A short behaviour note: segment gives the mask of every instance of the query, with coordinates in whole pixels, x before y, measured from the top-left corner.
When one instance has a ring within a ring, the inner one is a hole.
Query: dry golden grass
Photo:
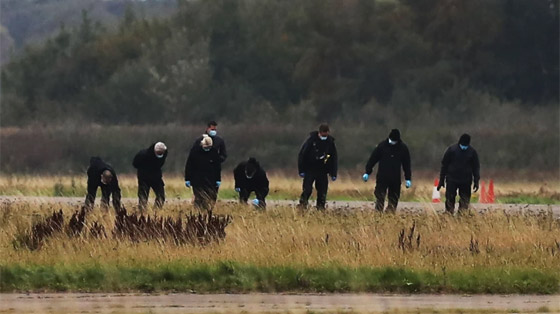
[[[224,242],[205,246],[178,246],[160,241],[134,243],[112,239],[70,238],[63,235],[48,240],[38,252],[12,246],[18,234],[29,228],[33,222],[60,208],[64,210],[66,220],[76,208],[66,205],[33,205],[25,203],[3,203],[0,209],[0,250],[2,254],[0,265],[106,264],[128,266],[153,266],[174,261],[189,263],[211,263],[228,260],[260,266],[293,265],[307,266],[338,265],[353,267],[395,266],[434,271],[488,267],[506,268],[511,267],[522,267],[552,271],[560,274],[560,222],[549,216],[512,216],[501,213],[475,214],[462,217],[453,217],[431,213],[409,214],[380,214],[370,211],[357,211],[302,212],[290,207],[272,208],[264,212],[256,211],[251,208],[221,203],[218,207],[217,214],[233,214],[233,223],[226,228],[227,236]],[[398,247],[398,234],[403,228],[407,231],[416,221],[416,235],[420,234],[420,245],[404,251]],[[88,219],[89,224],[99,219],[110,233],[114,217],[112,212],[102,212],[97,206]],[[190,205],[173,204],[166,207],[159,215],[180,216],[192,211]],[[468,250],[472,239],[479,242],[479,254]]]

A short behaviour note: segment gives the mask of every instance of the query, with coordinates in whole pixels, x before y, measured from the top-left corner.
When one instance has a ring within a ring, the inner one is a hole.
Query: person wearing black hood
[[[217,122],[213,121],[207,122],[207,128],[205,134],[211,137],[212,139],[214,149],[217,151],[219,156],[222,163],[227,159],[227,154],[226,150],[225,141],[221,137],[217,135]],[[199,137],[194,141],[192,148],[199,148],[201,142],[204,137]]]
[[[330,174],[332,182],[336,180],[337,176],[338,161],[337,150],[335,144],[335,139],[329,135],[330,130],[328,124],[321,124],[318,131],[311,132],[309,138],[305,141],[300,150],[298,157],[298,173],[303,179],[302,193],[299,202],[299,206],[306,209],[308,205],[308,200],[312,193],[313,185],[314,181],[317,192],[317,200],[316,205],[318,210],[324,210],[326,205],[326,200],[328,188],[328,175]]]
[[[235,187],[235,191],[239,193],[239,197],[240,203],[245,204],[247,203],[250,193],[254,191],[256,197],[252,202],[257,208],[264,209],[266,208],[266,203],[265,199],[269,192],[269,181],[265,172],[256,159],[251,157],[248,161],[244,161],[238,164],[234,171]]]
[[[153,189],[155,194],[156,194],[155,207],[159,209],[163,207],[165,200],[165,196],[164,183],[162,177],[162,171],[161,169],[165,162],[168,153],[166,145],[162,142],[152,143],[147,149],[140,150],[135,156],[133,160],[133,166],[137,169],[139,208],[142,210],[146,209],[150,188]]]
[[[204,209],[208,211],[212,210],[216,202],[219,188],[221,184],[221,160],[217,150],[212,145],[212,139],[209,135],[204,134],[201,141],[197,147],[193,147],[190,152],[185,167],[185,184],[187,188],[193,188],[194,200],[194,206],[200,209]]]
[[[449,146],[445,152],[441,163],[440,178],[437,188],[438,192],[444,185],[446,189],[445,198],[446,196],[445,206],[446,212],[453,214],[454,212],[455,200],[458,189],[460,199],[459,202],[459,211],[467,210],[470,202],[471,194],[471,184],[473,184],[473,191],[478,192],[480,176],[480,165],[477,152],[470,144],[471,138],[469,134],[462,134],[458,143],[453,145]]]
[[[85,206],[88,210],[92,209],[94,204],[98,187],[100,187],[102,192],[101,205],[103,209],[108,209],[110,196],[112,195],[114,209],[118,213],[121,209],[121,190],[120,190],[116,173],[113,168],[99,157],[90,157],[90,164],[87,170],[87,174],[88,178],[87,183],[87,195],[85,201]]]
[[[383,212],[385,199],[388,191],[388,202],[387,211],[395,212],[400,195],[402,173],[401,168],[404,170],[404,175],[406,182],[406,188],[410,188],[412,184],[411,177],[411,161],[409,151],[405,143],[401,141],[400,131],[397,129],[392,129],[388,138],[379,143],[372,153],[366,165],[362,179],[367,182],[375,164],[379,163],[374,194],[376,198],[376,210]]]

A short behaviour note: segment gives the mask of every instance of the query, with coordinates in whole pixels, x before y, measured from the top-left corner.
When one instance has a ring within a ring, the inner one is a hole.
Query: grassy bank
[[[135,267],[100,265],[62,265],[48,266],[30,265],[24,266],[14,265],[1,267],[0,288],[2,292],[43,291],[129,292],[134,291],[150,292],[163,291],[210,293],[216,292],[237,293],[260,292],[389,292],[412,293],[489,293],[509,294],[514,293],[551,294],[560,292],[558,274],[529,269],[479,269],[433,272],[391,267],[376,268],[370,267],[325,266],[315,267],[281,266],[268,267],[230,262],[223,262],[215,264],[191,264],[187,261],[166,263],[153,267]]]
[[[84,197],[86,193],[86,176],[40,176],[8,175],[0,177],[0,195],[33,196],[46,196]],[[560,204],[560,182],[552,178],[540,181],[526,182],[502,179],[495,180],[495,194],[497,203],[552,204]],[[345,172],[340,175],[338,181],[330,183],[328,198],[332,200],[348,200],[369,201],[373,200],[374,178],[367,183],[362,182],[360,172],[352,173]],[[272,171],[269,175],[270,183],[270,190],[269,199],[282,200],[297,200],[301,192],[301,179]],[[431,202],[433,179],[424,175],[413,179],[413,187],[409,189],[402,188],[401,201]],[[185,187],[183,179],[179,176],[165,175],[167,199],[176,198],[188,199],[192,198],[192,190]],[[120,175],[119,180],[122,191],[124,197],[137,197],[137,181],[135,175]],[[219,195],[219,199],[234,199],[237,195],[234,190],[234,181],[232,175],[224,174]],[[477,202],[480,192],[472,193],[472,201]]]

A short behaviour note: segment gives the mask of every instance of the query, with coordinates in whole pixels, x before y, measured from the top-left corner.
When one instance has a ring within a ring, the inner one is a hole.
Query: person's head
[[[324,123],[319,126],[318,135],[321,140],[327,140],[330,130],[328,124]]]
[[[154,146],[154,152],[156,157],[159,158],[163,158],[164,155],[167,150],[167,149],[166,145],[162,142],[157,142]]]
[[[251,157],[247,162],[245,168],[245,175],[247,179],[252,179],[258,169],[258,164],[255,158]]]
[[[213,143],[213,141],[211,137],[207,134],[203,134],[203,137],[200,143],[201,147],[204,151],[210,151],[212,147]]]
[[[217,135],[217,125],[218,125],[216,121],[211,121],[207,123],[207,126],[206,133],[212,137]]]
[[[392,129],[388,137],[389,144],[394,145],[401,141],[400,131],[397,129]]]
[[[465,133],[466,134],[462,134],[459,140],[459,145],[462,150],[467,150],[468,146],[469,148],[471,138],[470,135]]]
[[[101,183],[105,185],[107,185],[111,183],[113,178],[112,172],[108,170],[104,170],[101,175]]]

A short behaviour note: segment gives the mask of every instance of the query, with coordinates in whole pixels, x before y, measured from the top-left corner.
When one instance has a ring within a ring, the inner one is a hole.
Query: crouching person
[[[185,167],[185,184],[187,188],[193,188],[193,193],[195,198],[194,202],[194,206],[200,209],[211,211],[216,203],[218,191],[221,181],[221,160],[217,150],[212,147],[213,143],[211,137],[206,134],[204,134],[200,142],[199,146],[193,147],[190,152]]]
[[[266,203],[265,199],[269,192],[269,181],[265,172],[255,158],[249,158],[249,160],[239,163],[234,170],[235,190],[239,195],[239,200],[241,204],[246,204],[251,193],[254,192],[256,197],[252,202],[257,208],[264,209],[266,208]]]
[[[85,209],[90,210],[93,208],[98,187],[100,187],[102,192],[101,205],[103,209],[107,210],[109,206],[109,199],[112,194],[112,201],[114,209],[118,213],[121,208],[121,190],[120,190],[116,173],[113,168],[99,157],[90,157],[90,164],[87,170],[88,181],[87,182],[87,195],[85,201]]]

